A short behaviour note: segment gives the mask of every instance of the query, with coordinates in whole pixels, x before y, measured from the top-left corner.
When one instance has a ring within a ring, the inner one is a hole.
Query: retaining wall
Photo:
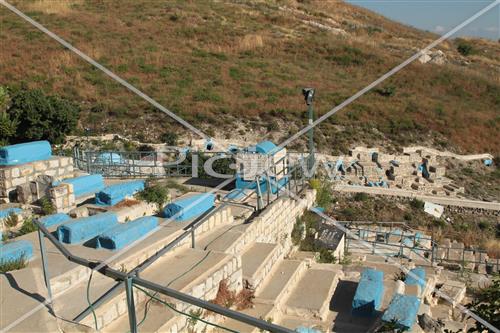
[[[20,165],[10,166],[0,166],[0,197],[3,197],[9,201],[9,197],[12,197],[11,192],[15,191],[17,186],[21,186],[30,182],[35,182],[39,176],[47,176],[56,179],[64,178],[73,176],[73,162],[71,157],[54,156],[47,160],[32,162]]]

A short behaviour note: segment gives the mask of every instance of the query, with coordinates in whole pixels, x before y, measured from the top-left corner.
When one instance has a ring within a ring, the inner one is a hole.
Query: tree
[[[0,86],[0,146],[4,146],[9,144],[10,138],[14,136],[16,133],[18,122],[14,119],[12,119],[6,111],[10,103],[10,97],[7,88]]]
[[[0,86],[0,112],[5,111],[6,111],[7,108],[10,102],[10,96],[9,96],[7,88]]]
[[[17,131],[14,140],[19,142],[23,141],[40,140],[44,139],[56,144],[63,142],[65,136],[69,134],[76,128],[79,112],[79,107],[73,103],[57,96],[49,96],[44,94],[42,90],[38,89],[29,90],[25,89],[20,89],[13,94],[10,106],[7,111],[11,120],[18,121]]]
[[[15,136],[18,124],[18,121],[14,119],[11,119],[8,113],[4,111],[0,111],[0,146],[8,145],[11,138]]]

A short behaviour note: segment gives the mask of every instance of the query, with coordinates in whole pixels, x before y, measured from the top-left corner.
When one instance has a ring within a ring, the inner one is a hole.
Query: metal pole
[[[39,239],[41,256],[43,269],[44,278],[50,303],[52,306],[52,294],[50,282],[50,275],[48,269],[48,264],[46,255],[46,251],[44,241],[44,237],[41,230],[39,228],[38,231],[38,237]]]
[[[133,282],[133,278],[131,277],[127,277],[124,281],[125,286],[126,290],[126,295],[128,311],[130,330],[131,333],[137,333],[136,317],[134,299],[132,287]]]
[[[309,125],[313,124],[314,119],[313,102],[313,98],[316,91],[312,88],[305,88],[302,90],[308,109],[308,117]],[[314,144],[314,131],[312,125],[308,131],[308,141],[309,149],[308,168],[311,174],[315,163]],[[313,177],[312,173],[310,177]]]
[[[191,229],[191,239],[192,243],[191,241],[192,245],[191,243],[193,250],[195,247],[195,229],[193,226]]]
[[[256,177],[257,193],[257,210],[259,210],[259,212],[262,208],[262,195],[260,185],[260,180],[258,176]]]

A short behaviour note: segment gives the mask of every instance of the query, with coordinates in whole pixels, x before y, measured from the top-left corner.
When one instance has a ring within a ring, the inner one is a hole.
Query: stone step
[[[138,332],[157,332],[163,326],[175,317],[175,313],[162,304],[155,301],[151,301],[148,306],[148,311],[144,320],[145,312],[145,303],[140,304],[140,306],[136,307],[136,319],[138,324],[141,323],[138,327]],[[126,332],[130,332],[130,328],[128,314],[125,314],[115,321],[100,331],[103,333]]]
[[[246,286],[252,289],[257,289],[272,269],[274,265],[280,258],[279,246],[275,244],[254,242],[241,256],[242,263],[243,279]]]
[[[187,248],[183,250],[176,251],[160,259],[141,273],[141,277],[148,280],[189,294],[203,299],[210,300],[215,298],[221,280],[225,278],[232,289],[241,289],[241,268],[236,257],[218,252],[210,252]],[[108,325],[113,324],[109,327],[127,325],[128,318],[125,294],[122,288],[122,292],[106,302],[96,310],[98,325],[106,330]],[[151,328],[153,332],[161,328],[171,318],[163,316],[157,317],[156,319],[147,325],[152,326],[157,325]],[[148,297],[139,290],[134,289],[136,308],[140,309]],[[93,326],[93,318],[91,314],[81,322],[90,326]],[[80,290],[81,295],[85,295],[85,290]],[[180,308],[187,306],[181,303]],[[169,301],[178,304],[173,299]],[[86,302],[80,306],[86,306]]]
[[[254,307],[241,311],[242,313],[271,322],[275,322],[277,318],[273,318],[279,314],[275,310],[271,304],[255,304]],[[221,326],[226,327],[241,333],[254,333],[261,332],[261,330],[253,326],[237,321],[233,319],[226,319],[224,322],[220,323]],[[228,332],[223,330],[218,331],[215,332]]]
[[[303,318],[294,316],[284,315],[275,323],[281,326],[294,330],[295,330],[299,327],[312,328],[318,331],[323,332],[329,332],[329,326],[331,326],[331,321],[325,321],[325,322],[318,320],[310,319],[306,320]],[[356,331],[351,331],[354,332]]]
[[[316,319],[325,320],[328,314],[330,301],[339,279],[343,273],[329,269],[311,268],[306,271],[285,303],[282,310],[286,315],[297,316],[306,319]]]
[[[118,258],[110,261],[110,266],[119,269],[131,269],[143,261],[181,234],[187,223],[170,223],[163,226],[156,232],[151,235],[145,240],[124,251]],[[52,290],[54,294],[58,293],[72,287],[87,283],[88,270],[85,267],[77,265],[65,259],[51,243],[46,240],[49,266],[50,264],[51,284]],[[86,258],[103,261],[111,259],[116,253],[105,249],[96,249],[79,245],[69,245],[65,244],[69,251],[76,255]],[[187,239],[184,246],[191,240]]]
[[[278,309],[285,298],[286,299],[299,280],[306,267],[305,262],[297,260],[291,260],[285,259],[275,266],[275,267],[258,290],[256,291],[254,302],[257,303],[261,303],[274,304]]]
[[[251,225],[240,222],[227,225],[223,225],[215,229],[203,237],[196,241],[195,247],[199,249],[217,251],[226,253],[237,254],[243,252],[245,244],[245,231]]]

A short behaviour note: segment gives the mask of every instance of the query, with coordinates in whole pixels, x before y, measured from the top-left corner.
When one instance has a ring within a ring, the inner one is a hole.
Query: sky
[[[346,2],[367,8],[393,20],[425,30],[441,34],[445,33],[470,17],[483,8],[493,2],[493,0],[346,0]],[[469,36],[480,37],[496,40],[500,40],[500,5],[498,5],[455,34],[453,37]]]

